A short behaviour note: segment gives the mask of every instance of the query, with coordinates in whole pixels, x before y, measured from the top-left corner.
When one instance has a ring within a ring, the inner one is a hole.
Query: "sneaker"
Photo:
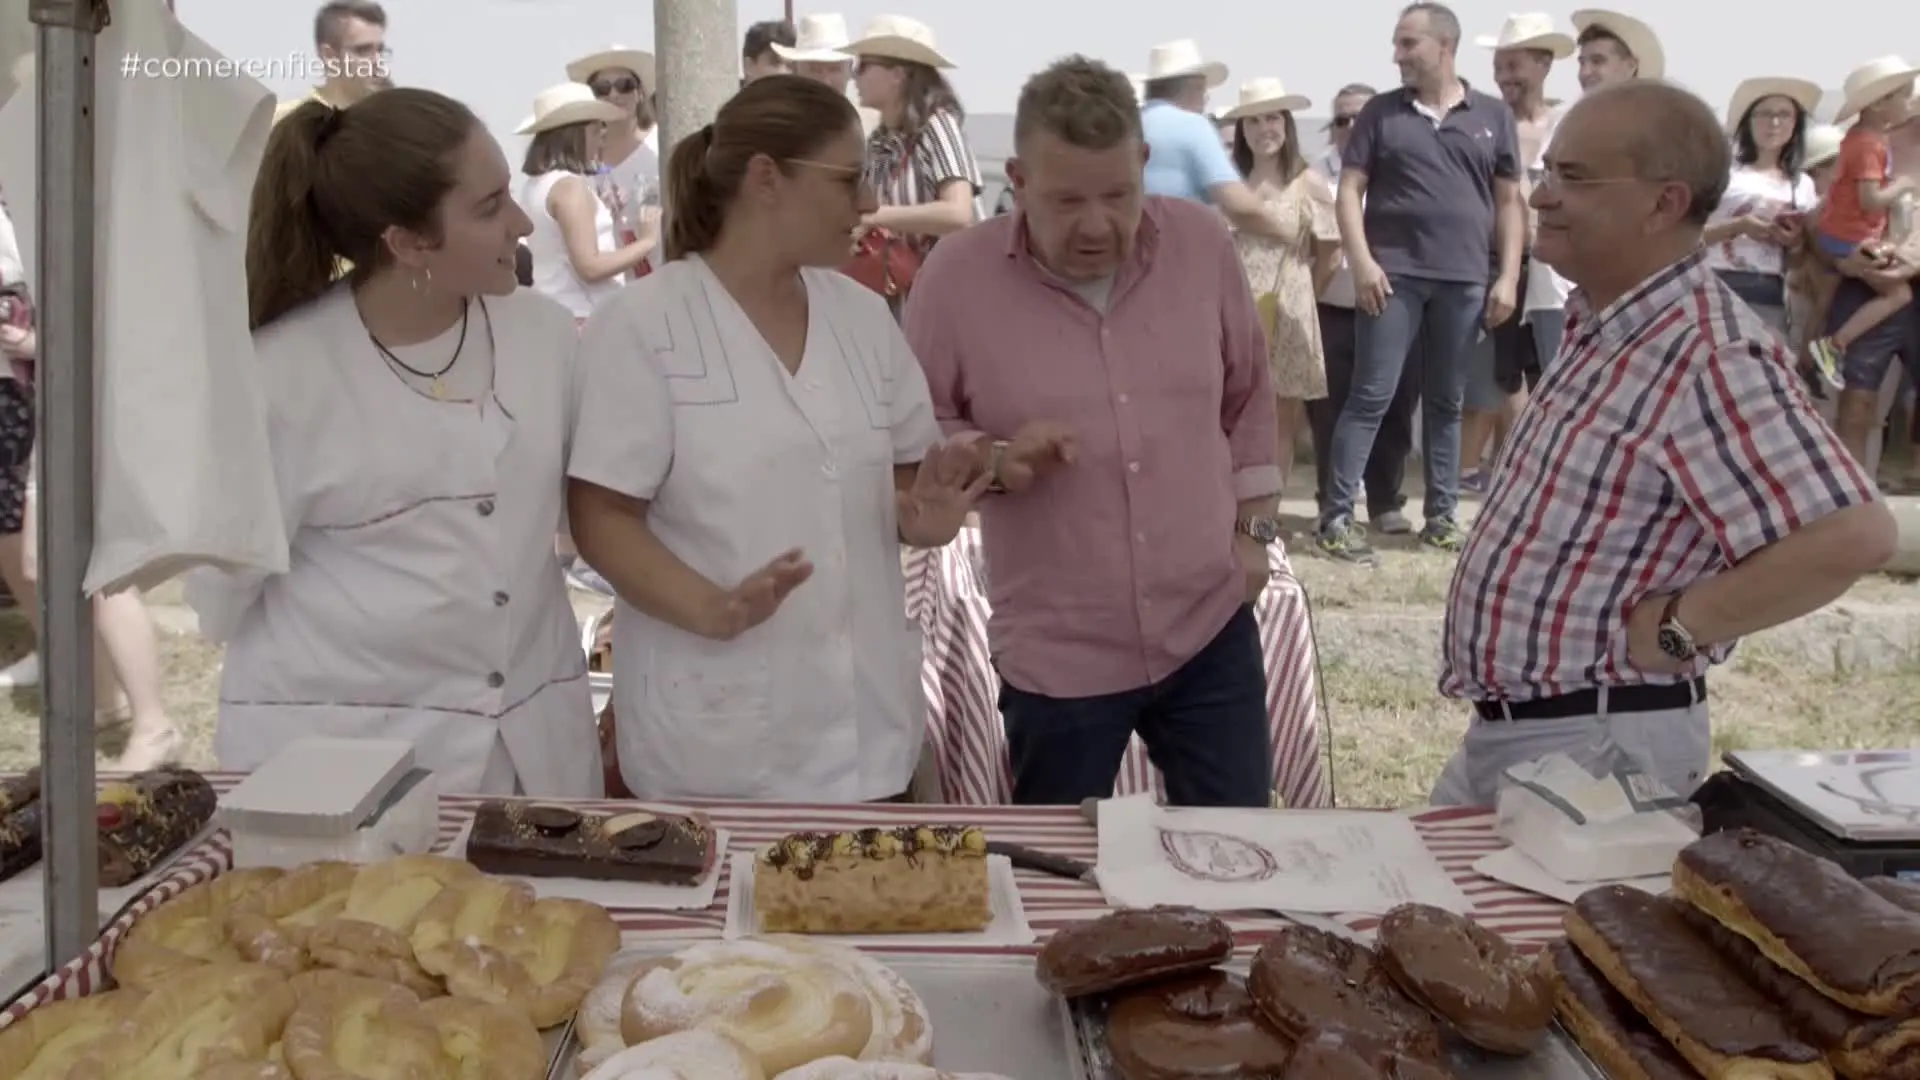
[[[1341,519],[1324,526],[1317,532],[1315,541],[1317,549],[1324,555],[1334,560],[1354,564],[1373,566],[1376,562],[1376,555],[1366,541],[1364,531],[1350,519]]]
[[[1808,356],[1821,380],[1830,388],[1836,390],[1844,390],[1845,384],[1841,372],[1843,354],[1830,338],[1822,338],[1807,344]]]
[[[1394,510],[1369,515],[1369,528],[1384,535],[1400,536],[1412,533],[1413,527],[1409,519],[1401,511]]]
[[[0,669],[0,691],[38,687],[41,681],[40,663],[37,652],[26,655],[4,669]]]
[[[1486,491],[1488,478],[1485,469],[1474,469],[1460,475],[1459,486],[1462,491],[1477,495],[1484,495]]]
[[[1455,522],[1450,519],[1429,520],[1419,535],[1419,542],[1424,546],[1448,553],[1458,553],[1463,545],[1465,534]]]

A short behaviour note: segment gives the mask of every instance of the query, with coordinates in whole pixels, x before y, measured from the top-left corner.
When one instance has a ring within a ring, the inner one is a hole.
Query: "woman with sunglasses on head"
[[[551,546],[561,523],[576,330],[566,310],[536,292],[515,289],[515,248],[532,226],[509,192],[512,173],[498,145],[466,106],[429,90],[397,89],[378,93],[346,110],[305,103],[274,130],[254,188],[247,257],[251,323],[264,381],[271,446],[291,551],[289,572],[272,576],[195,573],[187,589],[204,633],[227,644],[215,749],[222,769],[250,771],[305,735],[406,740],[446,791],[593,798],[602,790],[598,744],[576,623]],[[330,280],[338,257],[354,264],[345,281]]]
[[[773,75],[747,85],[721,108],[714,124],[677,144],[671,158],[665,266],[600,307],[582,333],[579,414],[570,462],[569,517],[580,553],[618,593],[613,637],[614,707],[620,774],[636,796],[844,802],[893,798],[907,791],[924,735],[919,641],[905,619],[899,544],[936,548],[952,540],[986,481],[970,448],[942,445],[920,368],[883,301],[834,269],[845,259],[847,234],[873,205],[864,184],[862,122],[845,95],[799,76]]]
[[[562,304],[581,322],[592,313],[594,306],[619,290],[629,273],[644,262],[654,249],[658,234],[657,213],[644,216],[635,239],[623,243],[617,239],[615,214],[595,192],[590,178],[601,157],[605,129],[626,115],[619,108],[592,95],[586,86],[568,82],[542,92],[536,99],[533,114],[516,132],[530,137],[515,198],[534,222],[528,246],[531,255],[533,287]]]
[[[614,215],[617,242],[625,246],[649,232],[649,222],[658,222],[660,156],[652,93],[656,67],[653,54],[616,45],[571,62],[566,68],[568,79],[586,86],[594,96],[620,110],[619,118],[608,121],[601,141],[600,166],[595,177],[595,189]],[[642,261],[635,273],[646,274],[652,261]]]

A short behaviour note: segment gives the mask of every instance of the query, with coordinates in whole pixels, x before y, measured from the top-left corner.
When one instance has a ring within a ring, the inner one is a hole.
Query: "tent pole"
[[[83,954],[99,934],[95,774],[94,619],[83,584],[94,541],[95,361],[95,46],[107,17],[107,0],[31,0],[30,16],[38,26],[38,224],[36,293],[40,355],[36,368],[41,439],[38,455],[38,547],[42,620],[40,647],[43,669],[42,763],[46,942],[51,967]]]

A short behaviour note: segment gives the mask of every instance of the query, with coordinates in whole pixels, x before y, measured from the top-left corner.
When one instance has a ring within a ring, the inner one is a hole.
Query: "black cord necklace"
[[[438,400],[444,400],[447,393],[443,378],[459,360],[464,348],[470,322],[471,300],[463,300],[459,337],[453,355],[439,370],[430,372],[413,367],[401,359],[369,330],[369,338],[387,361],[402,370],[421,379],[429,380],[431,395]]]

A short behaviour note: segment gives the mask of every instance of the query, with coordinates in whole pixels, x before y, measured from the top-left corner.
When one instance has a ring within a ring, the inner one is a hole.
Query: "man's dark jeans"
[[[1420,376],[1424,364],[1414,353],[1403,366],[1398,385],[1381,423],[1362,476],[1370,521],[1402,510],[1406,500],[1402,493],[1407,461],[1412,448],[1414,410],[1420,399]],[[1316,501],[1323,510],[1331,487],[1332,442],[1335,425],[1351,391],[1355,365],[1355,309],[1320,304],[1318,310],[1328,382],[1328,397],[1307,404],[1316,464]]]
[[[1483,321],[1486,283],[1448,282],[1398,275],[1390,277],[1391,293],[1380,316],[1356,313],[1356,367],[1351,392],[1335,428],[1331,452],[1333,476],[1320,523],[1323,530],[1352,516],[1364,469],[1384,416],[1396,392],[1413,344],[1421,345],[1425,484],[1424,515],[1429,522],[1455,519],[1458,500],[1461,413],[1468,363]]]
[[[1257,623],[1251,607],[1243,606],[1201,652],[1161,682],[1141,689],[1084,698],[1054,698],[1017,689],[1002,680],[999,703],[1010,751],[1016,805],[1077,805],[1086,799],[1111,797],[1130,738],[1138,732],[1163,777],[1171,806],[1269,807],[1272,799],[1271,741],[1264,664]]]

